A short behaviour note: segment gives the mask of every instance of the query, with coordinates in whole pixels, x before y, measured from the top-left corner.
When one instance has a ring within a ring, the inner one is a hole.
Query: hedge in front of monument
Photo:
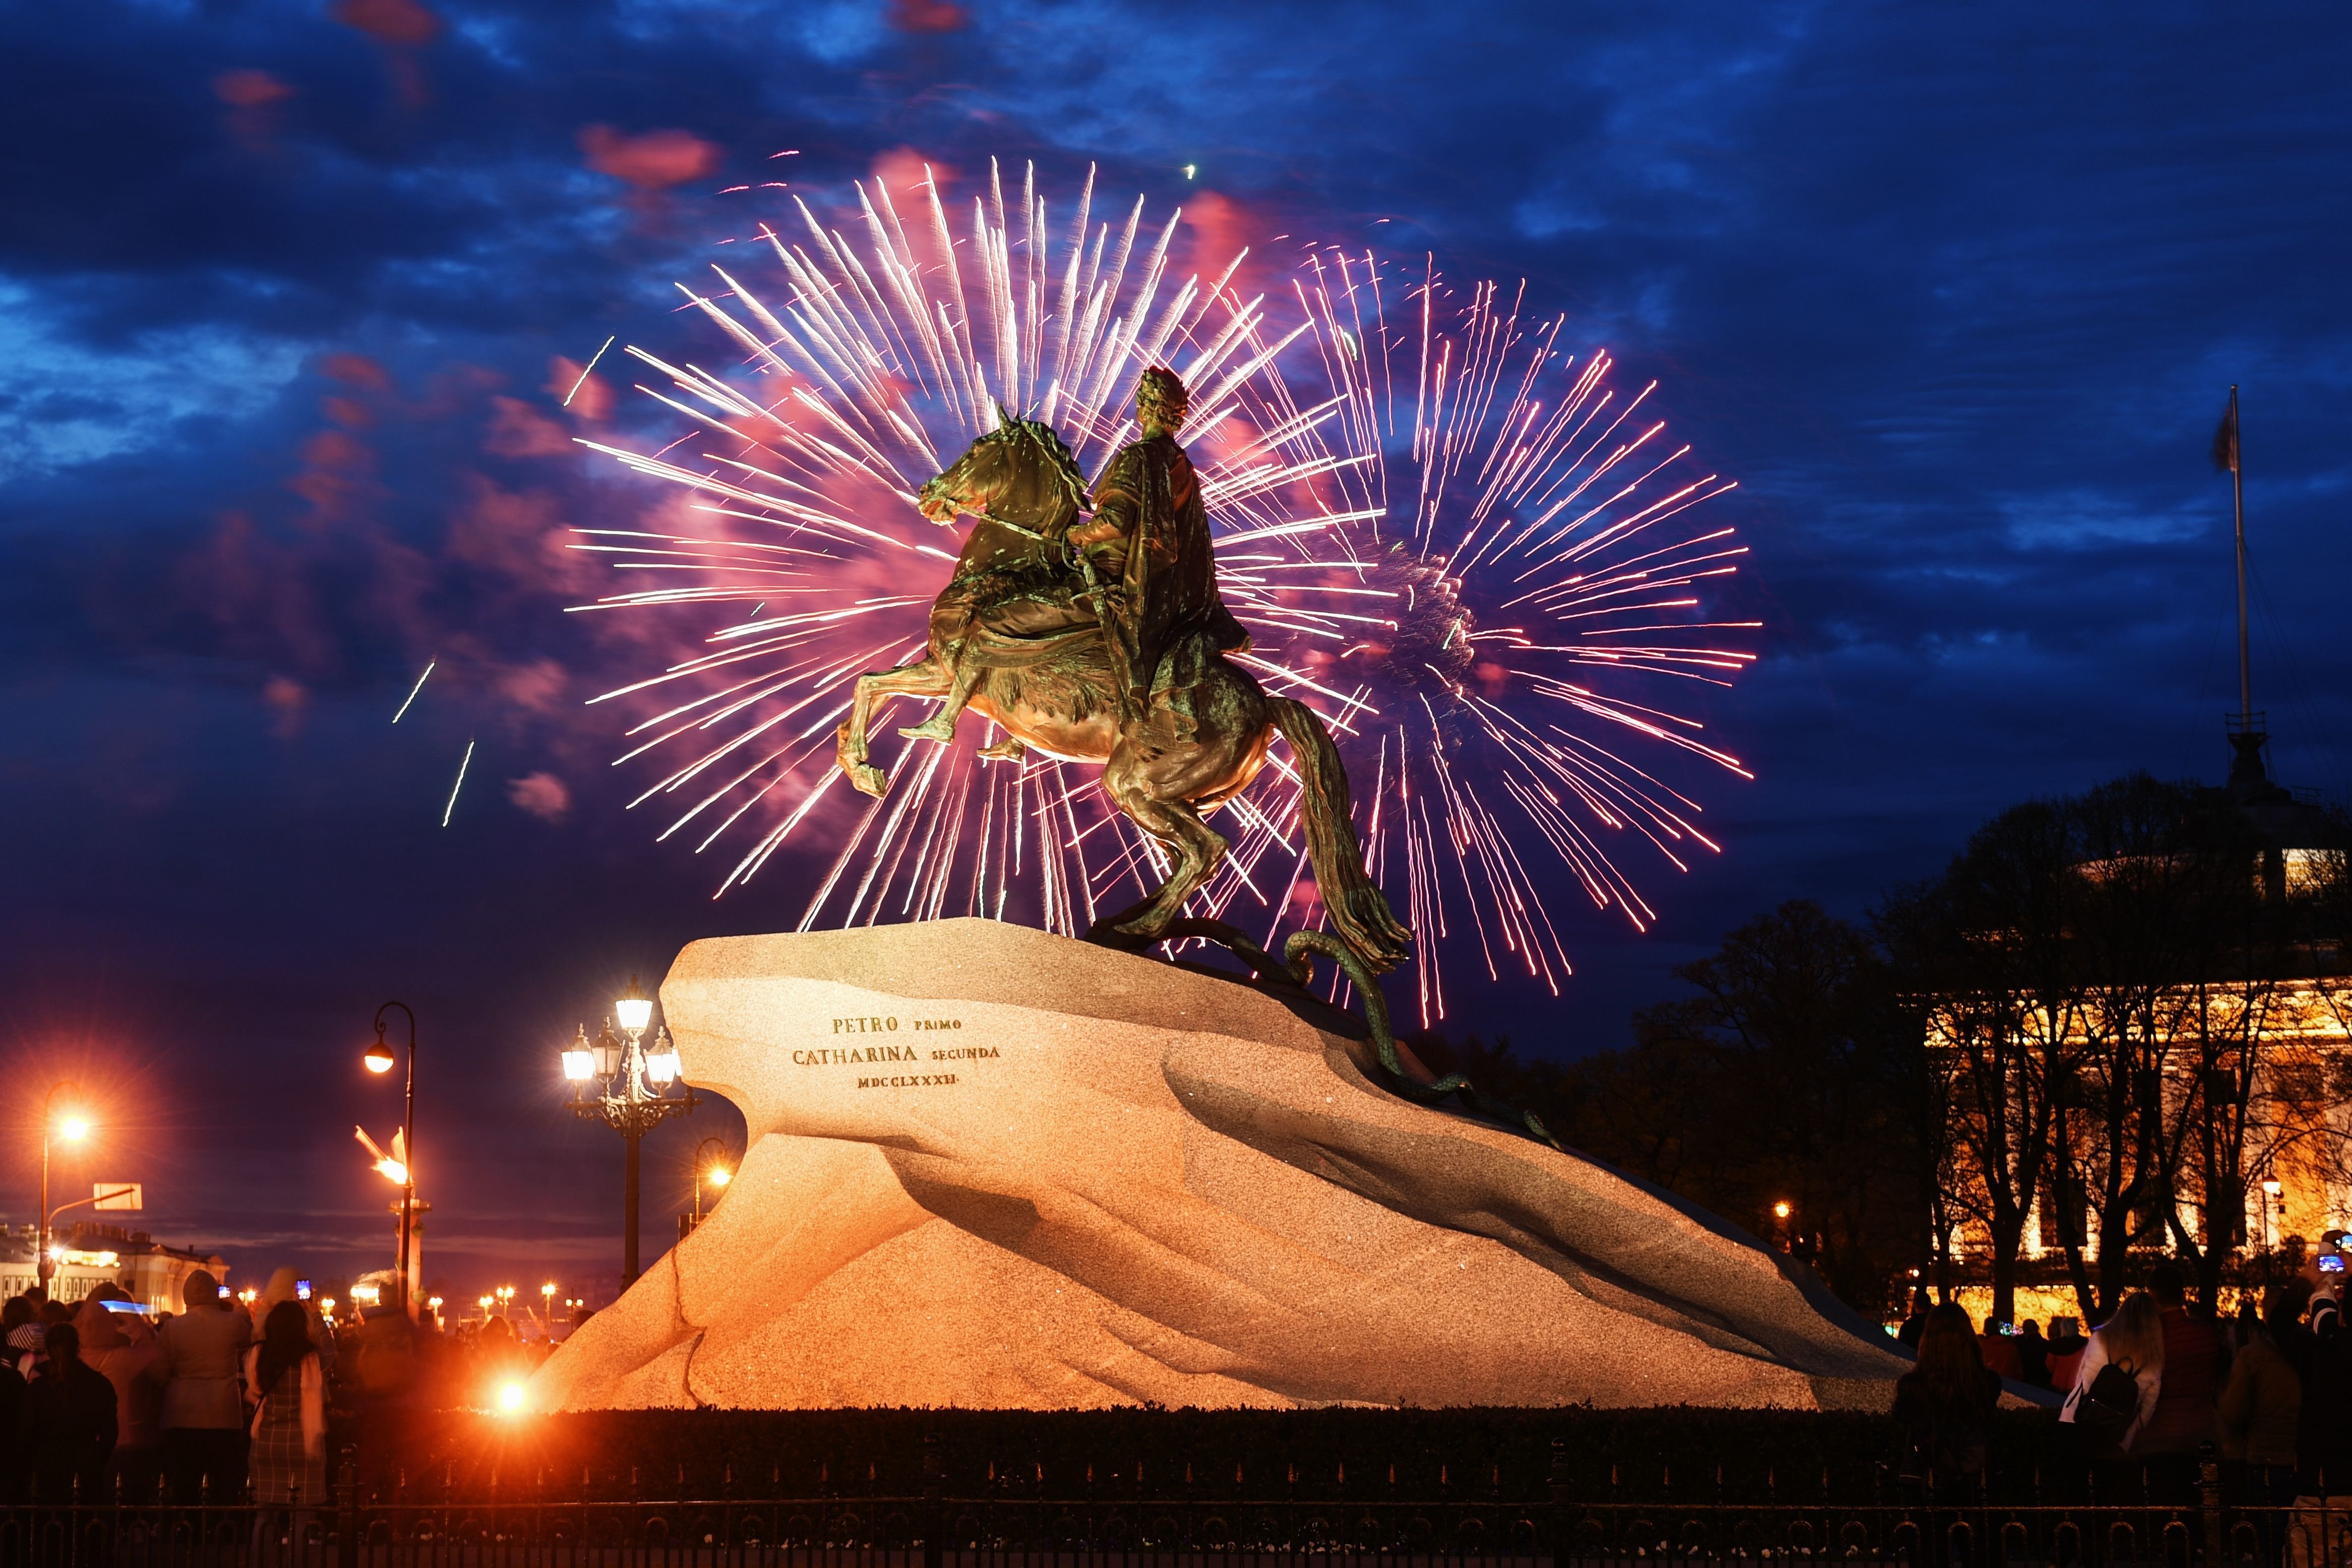
[[[959,1497],[1322,1499],[1539,1502],[1549,1500],[1555,1438],[1561,1440],[1567,1494],[1580,1502],[1895,1502],[1904,1448],[1900,1432],[1886,1417],[1853,1413],[1668,1407],[1639,1410],[1576,1408],[1013,1411],[906,1409],[620,1411],[506,1417],[444,1411],[417,1434],[428,1455],[410,1473],[420,1490],[602,1498],[910,1496],[921,1491],[926,1438],[937,1435],[947,1494]],[[1992,1498],[2012,1503],[2081,1501],[2088,1471],[2068,1429],[2040,1410],[2000,1413],[1991,1439]]]

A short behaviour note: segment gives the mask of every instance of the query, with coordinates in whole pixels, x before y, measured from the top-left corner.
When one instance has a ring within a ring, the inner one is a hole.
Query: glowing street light
[[[616,1039],[610,1022],[591,1043],[581,1026],[572,1043],[560,1053],[564,1078],[574,1085],[573,1110],[579,1117],[601,1119],[622,1134],[625,1142],[624,1243],[624,1289],[640,1274],[640,1144],[645,1134],[672,1116],[689,1114],[699,1102],[691,1088],[674,1097],[670,1089],[684,1076],[681,1057],[665,1025],[657,1033],[650,1051],[643,1043],[655,1006],[633,975],[627,991],[614,1001],[612,1016],[626,1040]],[[603,1079],[603,1090],[591,1099],[585,1087],[591,1077]]]
[[[92,1129],[88,1116],[70,1110],[60,1116],[55,1103],[60,1091],[73,1089],[78,1095],[79,1087],[69,1080],[59,1080],[52,1085],[45,1098],[42,1115],[42,1166],[39,1233],[37,1243],[37,1279],[45,1288],[55,1273],[58,1255],[50,1247],[50,1228],[54,1215],[49,1203],[52,1135],[73,1143],[85,1140]]]
[[[395,1006],[405,1016],[407,1026],[407,1058],[402,1129],[392,1157],[380,1155],[374,1168],[402,1187],[396,1302],[404,1314],[414,1313],[411,1299],[415,1251],[415,1184],[414,1179],[414,1119],[415,1097],[416,1021],[412,1008],[396,999],[381,1005],[374,1017],[375,1039],[363,1052],[362,1064],[373,1076],[387,1076],[397,1060],[385,1037],[387,1015]]]
[[[704,1217],[703,1189],[706,1184],[714,1188],[725,1188],[732,1179],[733,1164],[722,1138],[711,1137],[703,1140],[695,1152],[693,1177],[693,1211],[681,1228],[681,1239],[699,1226]],[[707,1152],[717,1151],[714,1157],[706,1158]]]
[[[562,1054],[562,1072],[566,1080],[584,1084],[594,1073],[594,1055],[585,1036],[584,1025],[579,1026],[574,1044],[564,1048]]]
[[[614,1001],[614,1016],[621,1029],[634,1041],[640,1037],[650,1024],[653,1002],[643,994],[637,976],[633,975],[627,992]]]

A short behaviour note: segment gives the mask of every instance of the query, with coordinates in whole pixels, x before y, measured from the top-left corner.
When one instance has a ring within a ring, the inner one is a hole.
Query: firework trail
[[[928,613],[962,536],[919,516],[913,491],[997,423],[997,405],[1055,425],[1090,472],[1132,435],[1130,388],[1142,367],[1168,363],[1194,393],[1184,437],[1200,469],[1227,603],[1255,639],[1244,660],[1266,687],[1317,705],[1347,752],[1370,865],[1415,929],[1422,1021],[1444,1015],[1444,955],[1558,986],[1570,966],[1549,906],[1568,885],[1642,928],[1654,915],[1620,858],[1628,847],[1678,868],[1709,842],[1692,824],[1700,807],[1628,752],[1677,756],[1747,775],[1671,705],[1689,681],[1723,685],[1750,660],[1704,617],[1701,588],[1733,571],[1742,547],[1691,513],[1733,484],[1699,469],[1648,409],[1654,384],[1629,395],[1611,384],[1608,355],[1573,353],[1563,318],[1530,318],[1487,282],[1463,289],[1370,253],[1314,249],[1277,289],[1244,297],[1240,255],[1178,280],[1170,258],[1179,217],[1147,223],[1143,201],[1100,216],[1090,174],[1068,216],[1055,220],[1028,172],[1010,199],[993,164],[986,192],[953,216],[932,180],[896,194],[874,180],[831,222],[797,202],[797,231],[761,230],[761,274],[734,263],[685,295],[729,355],[722,373],[625,348],[647,376],[637,388],[687,426],[656,452],[587,445],[689,493],[656,527],[582,530],[579,547],[667,580],[575,608],[694,616],[694,655],[597,699],[638,708],[620,763],[671,759],[635,802],[668,808],[661,837],[741,847],[718,891],[746,883],[788,842],[835,843],[800,926],[1020,911],[1072,934],[1155,887],[1166,862],[1099,792],[1091,764],[979,762],[986,725],[943,747],[876,738],[889,795],[863,803],[835,766],[834,738],[858,674],[921,657]],[[1234,850],[1195,908],[1265,930],[1317,919],[1289,759],[1281,754],[1220,824]]]
[[[392,722],[396,725],[409,710],[437,664],[437,658],[429,662],[394,716]]]

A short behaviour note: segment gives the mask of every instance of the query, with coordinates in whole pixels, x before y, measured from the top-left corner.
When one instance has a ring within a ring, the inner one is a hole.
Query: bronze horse
[[[1124,725],[1100,626],[1082,618],[992,658],[972,688],[969,703],[1011,738],[982,754],[1012,759],[1030,746],[1063,759],[1104,763],[1103,787],[1127,817],[1172,852],[1174,872],[1154,894],[1097,926],[1137,945],[1162,940],[1190,898],[1215,872],[1229,845],[1202,816],[1247,789],[1263,767],[1272,736],[1278,731],[1295,753],[1303,786],[1301,816],[1317,884],[1339,937],[1375,973],[1395,966],[1412,941],[1367,873],[1351,818],[1349,785],[1340,757],[1316,713],[1299,701],[1267,695],[1248,673],[1220,656],[1192,696],[1194,734],[1184,740],[1164,721],[1160,700],[1143,725]],[[878,706],[896,697],[943,699],[953,686],[954,649],[976,634],[975,613],[999,597],[1047,587],[1068,571],[1051,559],[1087,497],[1077,466],[1049,426],[1008,416],[919,491],[920,510],[937,522],[964,512],[974,517],[950,582],[933,606],[925,658],[896,668],[862,675],[836,740],[840,766],[856,788],[878,799],[888,781],[869,761],[868,733]]]

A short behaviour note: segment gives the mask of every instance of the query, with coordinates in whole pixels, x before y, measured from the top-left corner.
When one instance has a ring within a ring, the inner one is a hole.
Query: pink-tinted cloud
[[[550,379],[543,389],[560,400],[569,399],[565,406],[572,415],[586,422],[600,423],[609,417],[614,399],[610,383],[599,374],[583,373],[587,368],[583,363],[560,355],[550,359]]]
[[[367,444],[343,430],[330,428],[312,436],[301,447],[302,468],[287,481],[289,488],[310,503],[313,526],[346,521],[371,489],[375,457]]]
[[[288,738],[299,731],[307,709],[310,694],[307,688],[298,681],[284,676],[273,676],[265,683],[262,697],[273,712],[272,731],[280,738]]]
[[[900,146],[880,153],[872,162],[869,171],[895,194],[912,191],[925,183],[927,166],[930,176],[943,189],[954,181],[957,172],[953,167],[908,146]]]
[[[328,354],[320,363],[320,373],[331,379],[352,386],[373,391],[387,391],[392,384],[389,374],[380,363],[365,355],[345,353]]]
[[[330,11],[335,19],[373,38],[381,47],[399,100],[411,110],[424,106],[432,95],[416,53],[439,35],[441,18],[417,0],[341,0]]]
[[[574,540],[561,516],[556,496],[544,490],[509,491],[478,474],[466,477],[467,505],[451,519],[446,548],[451,559],[487,571],[504,582],[545,591],[570,595],[600,579],[593,557],[567,548]]]
[[[544,821],[556,822],[564,816],[571,805],[570,791],[561,779],[550,773],[539,771],[508,782],[508,797],[520,809]]]
[[[433,41],[442,26],[438,16],[417,0],[340,0],[330,11],[334,19],[388,45],[416,48]]]
[[[510,458],[551,457],[576,453],[577,449],[564,427],[535,412],[529,405],[516,398],[501,395],[491,398],[494,412],[491,427],[485,440],[485,448],[495,455]]]
[[[1191,237],[1190,266],[1203,275],[1203,286],[1223,273],[1233,258],[1270,229],[1236,201],[1215,191],[1203,189],[1189,194],[1182,205],[1182,221]],[[1238,270],[1228,288],[1239,288],[1244,273]]]
[[[561,703],[568,677],[562,665],[551,659],[541,659],[524,665],[509,667],[499,673],[495,684],[500,695],[528,711],[543,714],[555,710]]]
[[[965,8],[948,0],[890,0],[885,11],[887,25],[899,31],[920,34],[938,34],[961,30],[968,25],[970,17]]]
[[[238,69],[222,73],[215,78],[212,84],[215,96],[224,103],[238,109],[255,109],[290,97],[295,89],[268,71],[257,69]]]
[[[602,123],[584,127],[578,135],[589,168],[649,191],[662,189],[709,173],[719,163],[720,148],[680,129],[659,129],[631,136]]]

